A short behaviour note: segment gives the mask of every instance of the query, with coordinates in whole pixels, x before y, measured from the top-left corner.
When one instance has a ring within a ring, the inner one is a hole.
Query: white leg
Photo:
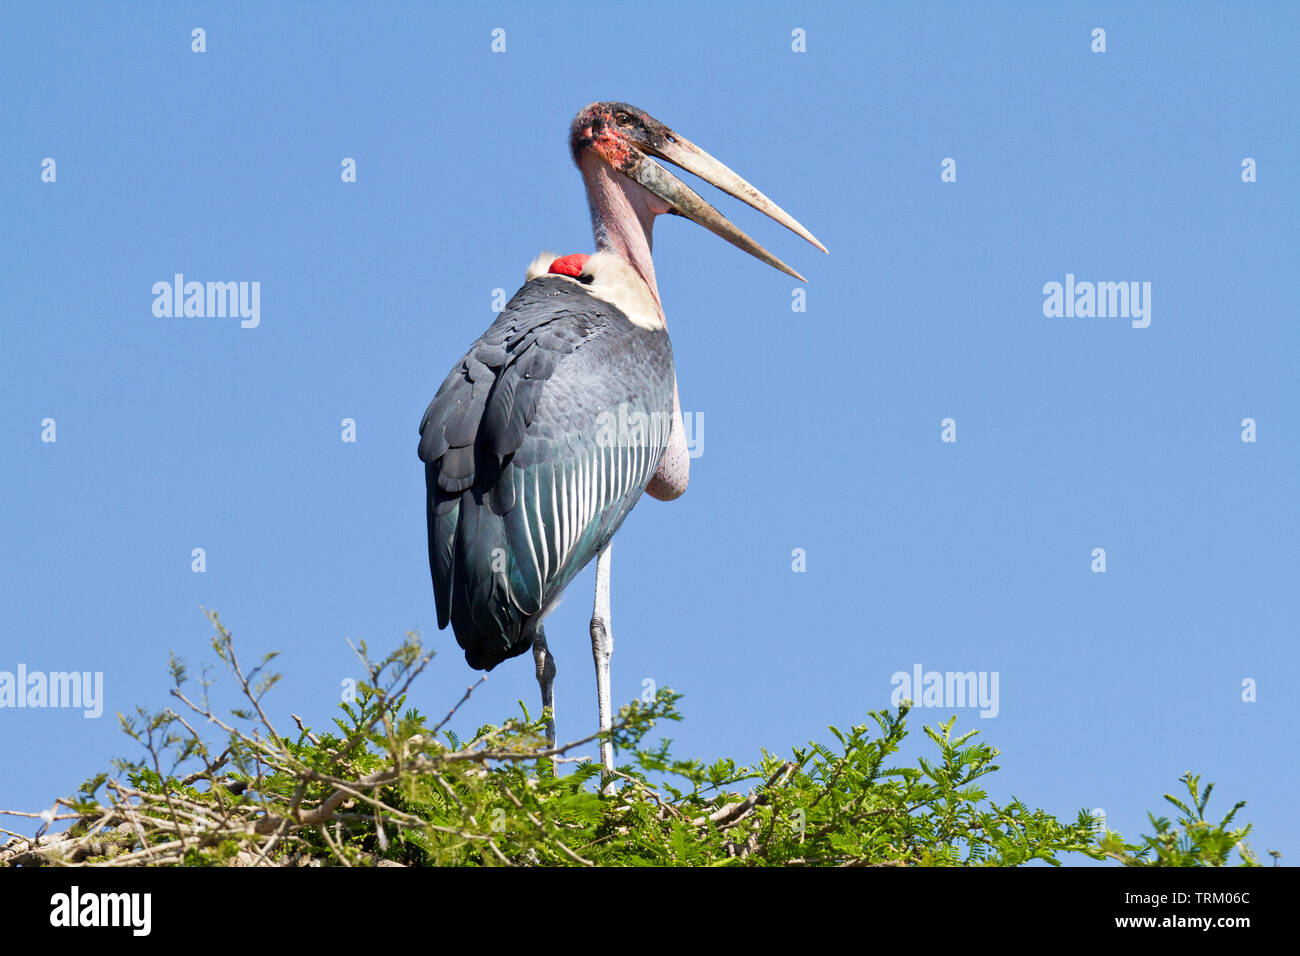
[[[553,687],[556,670],[553,656],[550,654],[542,625],[538,624],[534,630],[533,647],[537,678],[540,687],[543,707],[549,714],[547,721],[547,735],[548,747],[554,748],[556,742]]]
[[[613,647],[610,608],[610,557],[612,545],[608,545],[598,554],[596,574],[596,587],[593,614],[590,625],[590,632],[596,673],[600,730],[609,730],[612,724],[610,697],[610,664]],[[612,775],[613,763],[612,744],[608,741],[601,741],[602,792],[609,792],[613,785]]]

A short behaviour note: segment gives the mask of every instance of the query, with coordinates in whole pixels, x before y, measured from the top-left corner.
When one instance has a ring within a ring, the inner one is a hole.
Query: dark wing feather
[[[471,666],[487,669],[530,648],[528,624],[549,609],[567,584],[605,545],[641,495],[666,447],[671,423],[673,380],[671,349],[666,332],[637,328],[614,306],[590,295],[580,284],[558,277],[543,277],[527,283],[450,374],[431,403],[422,422],[419,453],[426,466],[430,565],[440,628],[451,624]]]

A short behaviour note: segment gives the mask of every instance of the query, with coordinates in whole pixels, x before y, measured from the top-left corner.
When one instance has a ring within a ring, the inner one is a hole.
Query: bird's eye
[[[633,120],[631,116],[625,112],[620,111],[616,114],[615,118],[618,125],[625,127],[633,125]]]

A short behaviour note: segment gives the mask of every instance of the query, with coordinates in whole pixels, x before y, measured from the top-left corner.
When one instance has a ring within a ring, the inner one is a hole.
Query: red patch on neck
[[[590,256],[585,254],[572,254],[558,258],[552,262],[548,270],[549,274],[555,274],[576,277],[581,274]]]

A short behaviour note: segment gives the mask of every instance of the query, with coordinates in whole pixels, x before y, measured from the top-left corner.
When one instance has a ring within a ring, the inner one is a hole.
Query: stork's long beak
[[[641,153],[638,148],[639,160],[628,175],[667,203],[671,212],[689,218],[751,255],[801,281],[806,281],[801,274],[773,255],[727,219],[711,205],[654,159]],[[785,226],[824,252],[829,251],[808,230],[749,183],[711,155],[676,133],[671,133],[672,138],[653,145],[637,144],[657,156],[701,178]]]

